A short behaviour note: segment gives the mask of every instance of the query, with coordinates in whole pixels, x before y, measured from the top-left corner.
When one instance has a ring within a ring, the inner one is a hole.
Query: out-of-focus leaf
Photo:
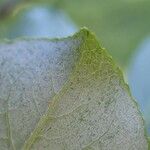
[[[13,42],[1,43],[0,46],[0,128],[0,146],[1,150],[15,149],[18,150],[64,150],[97,150],[101,149],[122,150],[132,149],[141,150],[148,150],[148,140],[145,134],[143,120],[126,84],[124,82],[121,72],[107,53],[106,50],[100,47],[94,35],[85,29],[83,29],[72,37],[56,40],[41,39],[29,40],[20,40]]]
[[[128,73],[129,83],[131,87],[131,91],[138,101],[140,105],[140,107],[144,115],[144,117],[146,121],[149,133],[150,133],[150,40],[148,37],[137,50],[137,52],[134,56]]]
[[[75,32],[77,28],[74,24],[69,18],[62,10],[58,10],[52,7],[50,7],[43,5],[42,6],[36,5],[32,5],[34,6],[29,6],[22,9],[16,14],[9,17],[5,20],[0,22],[0,38],[13,38],[25,36],[30,37],[51,37],[49,38],[56,37],[62,37],[67,36]]]

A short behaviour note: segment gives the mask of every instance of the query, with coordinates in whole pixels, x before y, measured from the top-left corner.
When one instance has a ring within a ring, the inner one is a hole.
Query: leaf
[[[90,150],[108,149],[115,150],[125,150],[129,149],[136,150],[148,150],[148,139],[145,132],[143,120],[135,102],[131,96],[128,88],[123,79],[121,71],[114,63],[111,57],[107,54],[106,50],[100,47],[94,35],[86,29],[83,29],[72,37],[61,39],[50,40],[46,39],[20,40],[13,42],[1,43],[0,46],[0,128],[0,146],[2,150],[12,149],[17,150]]]
[[[150,58],[150,39],[148,38],[144,40],[137,49],[137,53],[135,53],[130,65],[130,67],[128,70],[128,74],[129,86],[130,84],[132,94],[133,94],[138,101],[140,107],[147,125],[147,129],[150,135],[150,115],[149,117],[150,111],[150,91],[149,93],[150,85]]]
[[[26,6],[22,5],[25,7],[19,9],[19,11],[8,17],[4,20],[0,20],[0,37],[1,39],[5,38],[12,39],[19,37],[45,37],[50,37],[48,38],[57,37],[62,37],[67,36],[73,33],[77,30],[77,28],[70,18],[61,10],[57,9],[54,7],[50,7],[46,5],[41,5],[43,6],[37,5],[28,5]]]

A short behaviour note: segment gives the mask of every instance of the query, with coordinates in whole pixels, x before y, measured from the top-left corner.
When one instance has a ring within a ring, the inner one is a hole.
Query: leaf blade
[[[50,40],[42,40],[20,41],[13,44],[0,44],[0,57],[2,84],[1,89],[4,88],[0,94],[1,98],[10,94],[9,109],[12,139],[16,149],[31,150],[38,149],[61,150],[66,149],[70,150],[101,149],[140,149],[144,150],[148,149],[148,140],[145,134],[143,120],[137,107],[130,94],[127,86],[124,82],[122,74],[120,70],[113,61],[111,57],[107,54],[106,50],[100,47],[94,35],[86,29],[82,29],[80,32],[71,37],[65,39],[49,41]],[[38,106],[42,109],[41,116],[36,108],[34,99],[39,102]],[[7,91],[11,85],[13,85],[10,93]],[[47,95],[44,100],[41,96],[46,94]],[[5,111],[1,105],[0,112]],[[18,64],[22,64],[22,67],[18,67]],[[41,84],[42,85],[40,89],[37,90]],[[46,104],[41,106],[41,102]],[[23,62],[24,55],[26,56]],[[48,80],[42,80],[43,78]],[[35,111],[37,113],[33,115]],[[7,129],[5,131],[7,134]]]

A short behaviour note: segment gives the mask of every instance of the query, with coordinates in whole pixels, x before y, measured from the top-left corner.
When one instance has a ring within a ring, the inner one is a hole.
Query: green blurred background
[[[47,37],[51,38],[56,37],[63,37],[72,34],[76,31],[81,27],[86,26],[96,34],[98,39],[102,46],[106,48],[113,57],[118,64],[123,69],[126,81],[129,82],[131,89],[132,95],[137,99],[146,121],[149,132],[150,134],[150,59],[150,42],[149,38],[150,34],[150,0],[44,0],[0,0],[0,38],[3,39],[5,38],[10,39],[22,37]]]

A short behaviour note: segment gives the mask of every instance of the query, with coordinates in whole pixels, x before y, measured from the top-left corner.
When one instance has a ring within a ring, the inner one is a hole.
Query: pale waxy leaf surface
[[[148,150],[148,140],[145,134],[145,130],[143,120],[135,102],[131,96],[128,88],[123,79],[121,72],[107,53],[106,50],[100,47],[94,35],[84,28],[80,32],[71,37],[57,40],[40,39],[26,40],[20,40],[12,42],[0,43],[0,146],[1,150],[117,150]]]

